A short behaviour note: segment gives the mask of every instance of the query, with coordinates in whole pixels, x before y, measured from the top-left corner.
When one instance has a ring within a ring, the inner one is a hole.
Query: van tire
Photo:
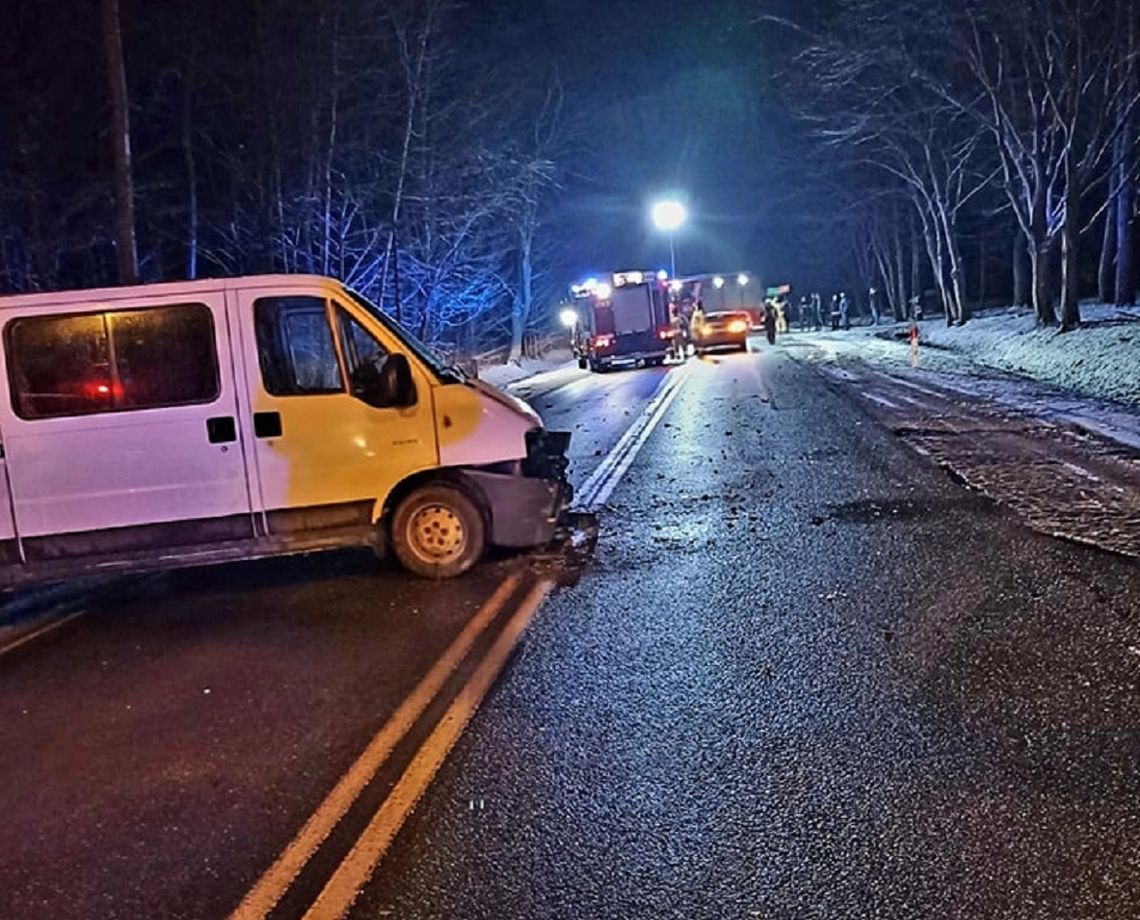
[[[392,518],[391,532],[392,548],[401,565],[412,573],[426,578],[445,579],[458,576],[469,570],[484,554],[486,547],[486,524],[483,516],[473,500],[460,488],[444,484],[429,484],[415,489],[401,500]]]

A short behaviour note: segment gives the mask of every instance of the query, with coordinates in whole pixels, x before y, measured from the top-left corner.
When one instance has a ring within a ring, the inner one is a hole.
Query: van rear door
[[[3,352],[9,395],[0,408],[17,532],[30,559],[162,548],[252,535],[252,511],[236,416],[236,389],[223,295],[220,290],[176,299],[152,297],[60,309],[47,306],[10,317],[3,327]]]

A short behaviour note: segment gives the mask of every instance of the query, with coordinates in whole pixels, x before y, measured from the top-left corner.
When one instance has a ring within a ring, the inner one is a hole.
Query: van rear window
[[[4,333],[13,410],[22,418],[33,419],[158,408],[212,402],[219,396],[219,380],[213,320],[210,310],[202,304],[181,304],[146,309],[20,318],[9,323]]]

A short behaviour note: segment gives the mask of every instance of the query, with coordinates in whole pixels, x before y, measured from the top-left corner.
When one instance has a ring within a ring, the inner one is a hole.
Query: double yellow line
[[[555,584],[545,578],[530,588],[480,662],[414,756],[407,768],[304,915],[309,920],[343,917],[387,851],[390,844],[501,671],[517,641]],[[385,724],[296,835],[231,914],[229,920],[259,920],[268,916],[325,840],[389,758],[394,748],[410,731],[484,633],[520,588],[521,577],[512,574],[497,588]]]

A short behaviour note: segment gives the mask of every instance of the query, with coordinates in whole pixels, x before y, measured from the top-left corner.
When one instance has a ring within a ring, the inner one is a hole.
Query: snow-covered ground
[[[531,377],[562,368],[573,360],[573,356],[569,349],[559,349],[549,352],[540,359],[523,358],[516,361],[510,361],[504,364],[479,367],[479,379],[499,388],[503,388]]]
[[[961,328],[948,328],[938,319],[923,321],[917,366],[912,364],[906,324],[855,327],[846,332],[796,333],[782,337],[781,343],[794,356],[819,365],[831,378],[859,386],[862,366],[884,371],[899,383],[923,392],[928,388],[1036,418],[1049,424],[1075,427],[1140,451],[1140,312],[1096,305],[1083,308],[1088,327],[1065,335],[1034,329],[1033,318],[1024,311],[1004,310],[987,312]]]
[[[991,369],[1036,381],[1076,394],[1118,402],[1130,406],[1140,406],[1140,308],[1120,308],[1098,304],[1082,304],[1083,328],[1063,335],[1054,330],[1036,329],[1032,311],[1011,308],[983,311],[962,327],[947,328],[940,317],[924,320],[920,325],[920,366],[969,374]],[[891,323],[876,327],[860,326],[844,332],[793,335],[818,341],[857,342],[870,358],[906,364],[910,359],[906,324]]]

